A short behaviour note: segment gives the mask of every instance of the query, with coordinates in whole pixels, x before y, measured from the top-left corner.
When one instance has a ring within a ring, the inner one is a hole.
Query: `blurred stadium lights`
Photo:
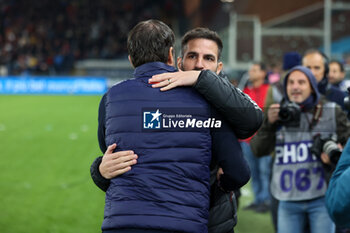
[[[235,1],[233,0],[221,0],[221,2],[226,3],[231,3]]]
[[[230,18],[230,22],[228,30],[228,53],[227,57],[228,63],[227,65],[234,69],[238,68],[247,67],[249,61],[263,59],[268,62],[279,60],[275,57],[281,57],[285,51],[294,50],[298,49],[301,53],[306,49],[312,47],[318,48],[330,57],[340,56],[334,53],[336,39],[340,45],[340,39],[345,40],[349,34],[346,34],[347,28],[345,25],[346,14],[340,15],[339,12],[350,11],[350,5],[349,1],[339,0],[340,1],[323,0],[313,4],[309,4],[302,8],[292,10],[288,13],[272,18],[268,21],[262,22],[258,14],[243,14],[238,10],[240,9],[237,0],[232,4],[225,1],[221,0],[224,10],[229,13]],[[279,49],[275,47],[276,43],[280,45]],[[341,51],[347,51],[344,45]],[[345,19],[340,22],[340,16]],[[243,49],[245,48],[252,48],[251,50]],[[333,33],[337,33],[336,38]],[[244,57],[248,53],[248,58]],[[342,58],[338,58],[346,60],[346,57]],[[252,40],[247,37],[251,36]]]
[[[331,55],[332,31],[331,23],[332,19],[332,0],[325,0],[324,3],[324,24],[323,26],[324,34],[323,38],[324,52],[328,57],[331,57]]]

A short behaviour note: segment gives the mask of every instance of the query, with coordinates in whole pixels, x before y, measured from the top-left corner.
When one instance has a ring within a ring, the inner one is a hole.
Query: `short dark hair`
[[[143,64],[150,62],[155,62],[157,61],[165,63],[168,61],[169,49],[174,46],[175,40],[175,36],[172,30],[164,23],[158,20],[149,20],[140,22],[129,32],[127,42],[127,49],[134,67],[137,67]]]
[[[261,70],[266,71],[267,71],[267,68],[265,63],[258,61],[254,61],[253,60],[252,65],[258,65],[259,66]]]
[[[336,60],[332,60],[328,63],[330,64],[334,63],[338,64],[339,68],[340,66],[340,70],[343,74],[345,71],[343,63],[339,62],[341,61]]]
[[[304,60],[304,59],[307,55],[314,54],[320,54],[318,55],[322,56],[325,72],[324,70],[324,76],[328,75],[329,69],[329,60],[326,54],[321,51],[317,49],[311,48],[313,49],[308,49],[304,54],[302,60]]]
[[[307,56],[307,55],[314,54],[318,54],[322,56],[324,63],[325,66],[328,66],[328,62],[329,63],[327,55],[320,51],[321,50],[316,49],[312,49],[314,48],[310,49],[306,50],[307,51],[303,54],[303,58]]]
[[[223,45],[222,41],[219,36],[215,31],[212,31],[207,28],[198,27],[189,31],[183,36],[181,44],[181,57],[185,56],[184,55],[184,53],[187,48],[187,46],[188,42],[194,39],[206,39],[214,41],[217,44],[218,48],[218,60],[220,60]]]

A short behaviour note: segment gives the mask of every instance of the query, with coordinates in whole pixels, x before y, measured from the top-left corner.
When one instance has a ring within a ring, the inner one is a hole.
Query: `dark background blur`
[[[240,74],[234,72],[246,70],[252,60],[263,60],[271,70],[280,68],[284,52],[296,51],[301,53],[310,48],[316,48],[325,52],[329,57],[338,59],[345,64],[350,65],[350,25],[345,22],[350,22],[350,0],[297,0],[291,1],[269,0],[236,0],[232,2],[225,2],[218,0],[102,0],[98,1],[80,0],[39,0],[35,1],[19,0],[0,0],[0,75],[100,75],[112,78],[128,76],[131,68],[127,60],[126,40],[128,31],[139,21],[152,18],[162,20],[173,29],[177,37],[177,53],[181,37],[188,30],[198,26],[207,27],[218,32],[224,41],[223,61],[227,72],[234,76]]]

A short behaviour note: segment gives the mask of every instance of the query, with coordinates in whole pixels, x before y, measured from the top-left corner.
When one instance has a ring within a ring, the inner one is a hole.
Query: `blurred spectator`
[[[339,88],[343,91],[346,92],[348,87],[350,86],[350,81],[348,80],[344,80],[345,76],[345,74],[344,65],[340,62],[336,60],[332,60],[329,64],[329,71],[328,80],[330,84]]]
[[[317,81],[318,91],[329,101],[334,102],[341,106],[344,110],[344,99],[347,94],[338,88],[333,86],[328,83],[329,67],[329,62],[327,56],[318,50],[314,49],[309,49],[311,50],[306,51],[302,59],[302,65],[310,69]]]
[[[288,71],[289,70],[295,66],[300,65],[301,63],[301,55],[297,52],[288,52],[287,54],[286,52],[283,58],[283,69],[284,71]]]
[[[252,187],[254,198],[253,202],[249,205],[244,208],[248,210],[253,210],[257,212],[265,212],[269,211],[270,205],[270,199],[269,184],[271,169],[270,170],[271,157],[267,156],[260,158],[255,157],[251,150],[250,143],[251,138],[249,138],[241,141],[241,145],[245,158],[246,158],[251,170]],[[264,83],[267,81],[267,73],[265,64],[258,62],[254,62],[251,66],[249,70],[249,77],[250,85],[244,88],[243,92],[250,96],[258,105],[262,110],[264,107],[265,99],[269,85],[268,83]]]
[[[272,63],[270,66],[270,72],[268,74],[268,82],[271,84],[275,84],[273,83],[279,82],[281,74],[281,64],[277,63]]]
[[[87,58],[100,59],[114,59],[127,57],[126,44],[127,33],[137,22],[149,18],[162,18],[161,9],[168,11],[176,12],[177,4],[170,4],[171,1],[121,0],[116,1],[110,0],[93,1],[65,0],[52,1],[48,0],[42,0],[33,2],[22,0],[3,1],[0,10],[0,65],[6,65],[10,75],[18,75],[27,73],[34,74],[62,74],[69,73],[73,67],[74,61]]]

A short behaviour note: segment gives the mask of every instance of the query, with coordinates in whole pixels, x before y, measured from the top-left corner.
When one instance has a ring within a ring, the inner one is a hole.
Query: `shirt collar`
[[[158,74],[169,72],[173,72],[177,71],[175,67],[167,65],[167,64],[160,62],[149,62],[151,63],[146,63],[142,65],[137,67],[134,71],[134,77],[136,78],[149,77]]]

